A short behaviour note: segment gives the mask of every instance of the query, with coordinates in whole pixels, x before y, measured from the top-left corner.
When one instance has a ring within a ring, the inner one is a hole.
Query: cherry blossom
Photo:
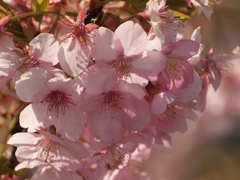
[[[145,172],[141,170],[142,165],[143,167],[144,161],[144,160],[148,159],[150,151],[150,149],[143,145],[140,145],[132,154],[131,158],[129,161],[129,162],[128,166],[125,167],[120,169],[116,169],[113,171],[109,171],[105,176],[103,179],[105,180],[124,179],[127,177],[130,179],[135,180],[141,180],[150,179],[151,176]]]
[[[100,27],[98,31],[99,33],[95,38],[96,43],[93,50],[93,57],[95,58],[96,64],[92,65],[83,75],[81,78],[83,82],[83,86],[87,88],[87,92],[94,94],[108,91],[114,86],[114,82],[119,79],[123,79],[125,80],[130,79],[134,84],[134,78],[131,79],[133,73],[141,78],[150,79],[155,77],[164,67],[165,57],[160,53],[156,51],[146,51],[147,43],[147,35],[139,24],[129,21],[122,24],[118,27],[114,33],[110,30],[106,28]],[[97,84],[90,83],[92,79],[99,79]],[[101,46],[103,42],[105,45]],[[142,82],[140,79],[140,85]],[[100,90],[97,93],[96,90]]]
[[[55,131],[54,129],[48,129],[51,131],[49,132],[41,130],[38,130],[38,134],[36,133],[32,133],[28,132],[24,133],[18,133],[13,136],[9,139],[8,143],[17,147],[16,156],[20,164],[14,169],[18,170],[24,168],[32,168],[38,166],[53,166],[55,170],[57,170],[59,174],[62,172],[62,169],[66,171],[74,172],[82,167],[82,159],[87,157],[89,154],[86,149],[76,142],[70,142],[61,138]],[[53,169],[50,170],[53,171]]]
[[[175,15],[175,14],[168,11],[166,3],[166,0],[149,0],[147,4],[146,5],[146,11],[142,13],[140,13],[140,15],[151,20],[152,27],[151,28],[149,33],[154,32],[161,41],[163,43],[167,44],[176,41],[178,29],[183,26],[184,22],[182,18]]]
[[[190,57],[194,56],[198,51],[199,47],[199,44],[193,41],[189,40],[182,40],[175,43],[171,43],[163,47],[164,48],[160,51],[167,57],[166,66],[162,72],[160,72],[158,81],[163,85],[164,89],[169,90],[177,89],[181,89],[186,88],[190,83],[191,85],[194,81],[194,73],[192,65],[187,61]]]
[[[84,106],[86,113],[87,122],[87,126],[91,131],[93,136],[100,140],[104,142],[108,142],[122,135],[123,131],[123,127],[129,130],[140,131],[143,129],[146,124],[150,123],[150,108],[148,103],[144,98],[146,93],[139,85],[133,84],[129,84],[123,81],[119,81],[110,91],[106,92],[96,95],[90,95],[85,92],[83,95],[83,101],[86,105]]]
[[[61,44],[60,51],[59,49],[58,55],[61,67],[70,75],[75,77],[76,76],[80,75],[86,68],[90,61],[91,50],[93,45],[93,30],[98,27],[98,26],[92,23],[85,25],[84,24],[85,9],[83,8],[82,8],[78,15],[76,22],[69,18],[68,19],[64,19],[60,21],[59,22],[64,25],[71,29],[71,32],[67,34],[60,37],[59,39],[64,41]]]
[[[83,111],[81,111],[81,103],[80,98],[81,88],[78,80],[74,80],[67,78],[57,76],[53,77],[49,72],[41,68],[33,68],[29,72],[22,75],[20,80],[16,82],[16,91],[20,99],[26,102],[33,102],[30,104],[21,112],[20,117],[20,123],[22,127],[28,128],[28,131],[32,132],[36,131],[36,127],[42,126],[45,128],[49,127],[50,125],[54,125],[59,133],[64,137],[71,140],[76,140],[79,138],[79,134],[84,128],[84,118]],[[28,88],[30,84],[34,84],[33,88],[30,89]]]
[[[13,47],[9,47],[5,52],[1,52],[0,57],[0,72],[4,73],[8,75],[13,76],[15,82],[18,78],[19,80],[20,75],[26,72],[30,69],[36,67],[42,67],[47,68],[55,65],[59,62],[58,61],[56,54],[59,48],[59,45],[52,34],[50,34],[42,33],[33,39],[29,44],[30,46],[28,56],[23,53],[17,48]]]

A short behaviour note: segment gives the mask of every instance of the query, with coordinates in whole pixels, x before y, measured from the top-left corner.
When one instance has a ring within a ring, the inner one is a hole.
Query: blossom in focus
[[[65,78],[64,76],[57,76],[53,77],[47,70],[40,68],[32,68],[29,73],[22,74],[21,79],[16,82],[16,91],[20,99],[26,102],[32,102],[21,112],[20,117],[20,125],[23,127],[28,128],[28,131],[32,132],[36,131],[36,127],[42,126],[46,128],[52,125],[56,127],[58,132],[64,137],[70,140],[77,140],[81,131],[84,127],[85,120],[81,106],[81,102],[80,98],[81,92],[80,82],[76,79]],[[31,89],[27,87],[34,84]]]
[[[94,38],[93,31],[95,29],[98,27],[97,25],[92,23],[85,25],[84,24],[85,9],[84,8],[79,11],[79,13],[76,22],[75,22],[71,19],[70,18],[61,20],[58,22],[60,23],[69,28],[70,28],[71,32],[67,34],[60,37],[59,39],[63,41],[61,44],[58,54],[59,59],[61,67],[63,68],[63,70],[71,76],[75,77],[81,74],[86,68],[90,61],[91,55],[91,50],[94,46],[93,39]]]
[[[147,51],[147,35],[139,24],[129,21],[122,24],[113,32],[107,28],[101,27],[97,30],[99,34],[95,36],[95,45],[92,54],[95,59],[96,63],[90,67],[88,69],[81,78],[83,83],[83,87],[87,88],[87,93],[94,94],[105,92],[110,90],[114,85],[116,81],[122,79],[128,82],[144,84],[147,80],[157,76],[156,75],[165,67],[163,63],[165,60],[164,56],[160,53],[156,51]],[[93,79],[97,80],[95,84],[91,83]],[[134,81],[136,76],[139,81]]]
[[[123,81],[118,82],[110,91],[106,92],[96,95],[90,95],[84,92],[83,96],[83,102],[85,103],[84,110],[86,112],[86,116],[87,126],[90,130],[93,136],[100,140],[104,142],[108,142],[122,136],[124,129],[139,131],[143,130],[145,125],[149,123],[151,117],[149,104],[147,102],[144,98],[146,92],[139,85],[135,84],[129,84]]]
[[[26,55],[20,51],[20,49],[11,46],[4,51],[0,53],[0,73],[4,73],[2,74],[7,75],[13,76],[14,80],[14,81],[18,80],[21,75],[22,74],[28,71],[32,68],[36,67],[40,67],[47,68],[55,65],[59,62],[58,61],[56,54],[59,48],[59,45],[52,34],[42,33],[33,39],[29,44],[30,45],[28,55]]]

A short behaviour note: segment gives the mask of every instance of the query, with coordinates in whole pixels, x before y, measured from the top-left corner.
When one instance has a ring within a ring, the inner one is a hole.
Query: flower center
[[[83,24],[79,22],[77,22],[75,26],[74,26],[72,30],[72,34],[81,42],[79,43],[85,43],[85,46],[87,42],[91,42],[90,38],[92,38],[92,34],[91,36],[89,29]]]
[[[173,102],[172,104],[168,104],[167,107],[166,111],[160,115],[158,117],[162,120],[167,120],[172,118],[176,118],[175,117],[177,113],[175,110],[175,105]]]
[[[59,91],[53,91],[46,97],[45,101],[48,102],[48,110],[49,112],[53,112],[58,116],[60,112],[64,115],[67,110],[69,109],[69,105],[75,105],[72,99],[70,98],[71,94],[64,93]]]
[[[123,99],[119,97],[115,92],[111,91],[107,92],[109,93],[103,93],[102,98],[102,105],[104,105],[104,107],[108,110],[115,110],[117,108],[119,111],[121,108],[120,103],[121,105],[121,99]]]
[[[40,64],[33,56],[29,57],[30,56],[27,56],[20,58],[19,61],[21,65],[16,69],[22,73],[25,73],[26,72],[30,69],[36,67]]]
[[[39,159],[44,161],[46,163],[53,163],[54,159],[55,161],[56,159],[59,155],[59,144],[55,142],[52,141],[50,137],[46,136],[43,136],[43,137],[42,141],[41,139],[37,147],[37,151],[39,151],[38,157]]]
[[[114,58],[114,63],[113,61],[112,66],[116,68],[118,72],[118,74],[122,74],[126,77],[130,77],[130,73],[132,72],[131,66],[129,62],[131,59],[131,58],[126,56],[121,55],[121,56],[116,57],[118,58]]]
[[[171,57],[169,58],[168,59],[166,63],[166,69],[170,74],[171,72],[172,77],[176,79],[181,79],[181,74],[188,71],[187,66],[186,68],[186,64],[189,62],[181,60],[181,57]]]

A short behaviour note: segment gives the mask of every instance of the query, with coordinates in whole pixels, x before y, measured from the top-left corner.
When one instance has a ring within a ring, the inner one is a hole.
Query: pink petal
[[[187,126],[186,120],[185,122],[184,118],[180,117],[174,117],[172,118],[168,118],[163,120],[159,120],[159,122],[160,130],[164,132],[170,133],[179,132],[183,133],[187,131],[188,127]]]
[[[202,11],[206,18],[210,21],[211,21],[211,16],[213,12],[214,12],[212,8],[205,6],[200,7],[202,8]]]
[[[157,74],[162,71],[165,67],[165,65],[166,57],[159,52],[155,51],[146,51],[143,55],[138,58],[134,59],[131,63],[134,69],[132,70],[137,74],[144,77],[153,76]]]
[[[24,161],[20,163],[15,167],[15,171],[17,171],[21,169],[28,168],[33,168],[40,165],[42,162],[41,161],[36,159],[37,160],[25,161]]]
[[[200,45],[200,44],[195,42],[191,40],[181,40],[175,43],[169,44],[163,47],[162,51],[161,52],[166,55],[167,53],[167,55],[171,54],[173,56],[177,56],[181,58],[182,60],[186,60],[193,56],[198,52]]]
[[[161,25],[162,21],[161,19],[154,10],[153,12],[152,10],[151,15],[151,23],[155,33],[156,33],[157,38],[158,37],[162,44],[165,42],[165,37],[162,32],[161,27],[162,23]]]
[[[49,120],[49,116],[47,113],[47,107],[45,106],[41,103],[35,103],[28,105],[20,114],[20,120],[19,120],[21,127],[26,128],[28,128],[28,131],[31,132],[35,132],[40,126],[46,128],[51,126],[52,125],[53,125],[50,119]]]
[[[47,83],[48,86],[51,91],[58,91],[69,94],[70,93],[73,98],[73,100],[79,95],[80,91],[80,86],[75,79],[67,78],[61,78],[57,77],[55,78],[51,78]]]
[[[152,103],[151,108],[151,112],[156,115],[158,115],[164,113],[166,109],[168,104],[171,104],[174,100],[175,97],[172,92],[168,91],[170,92],[160,92],[160,93],[155,95],[153,100]]]
[[[123,119],[123,127],[128,128],[126,129],[140,131],[144,129],[145,125],[149,124],[151,120],[150,108],[149,105],[144,99],[140,101],[137,101],[133,99],[129,99],[124,101],[124,111],[126,114]]]
[[[108,66],[104,68],[99,69],[98,65],[94,65],[87,69],[87,71],[82,75],[81,80],[82,78],[83,87],[87,88],[86,91],[89,94],[99,94],[103,92],[106,92],[112,89],[116,82],[117,76],[117,74],[116,69]]]
[[[93,56],[96,60],[97,63],[105,63],[113,60],[117,55],[116,51],[114,50],[113,43],[113,38],[114,34],[110,29],[102,27],[101,27],[95,32],[94,45],[92,51]]]
[[[59,49],[59,44],[56,40],[53,34],[42,33],[36,37],[29,43],[30,47],[30,56],[33,56],[39,60],[46,62],[51,63],[51,65],[55,65],[59,62],[57,57],[57,53]]]
[[[151,51],[154,50],[160,51],[162,48],[162,44],[158,37],[155,35],[157,34],[151,33],[152,34],[148,35],[148,39],[147,50]]]
[[[100,114],[98,109],[97,111],[90,113],[87,116],[87,126],[91,131],[93,136],[100,140],[104,142],[109,142],[111,141],[117,136],[121,133],[122,124],[121,115],[115,111],[107,110],[109,111],[101,112]]]
[[[14,72],[18,66],[20,57],[9,49],[7,50],[3,50],[0,54],[0,75],[6,76],[10,75],[11,76]],[[7,52],[8,51],[10,52]]]
[[[201,80],[198,74],[194,71],[194,81],[191,85],[190,83],[187,88],[181,89],[176,89],[175,94],[176,92],[176,97],[177,101],[184,102],[184,103],[189,102],[195,98],[196,98],[198,94],[199,94],[202,89],[202,85]]]
[[[63,169],[58,169],[53,167],[50,165],[44,165],[46,166],[42,166],[38,168],[36,172],[31,179],[32,180],[55,180],[64,179],[68,180],[73,179],[73,174],[75,174],[71,171],[68,171],[62,168]]]
[[[30,69],[30,71],[23,74],[17,82],[16,80],[16,92],[20,99],[26,102],[41,102],[50,92],[49,87],[48,89],[47,82],[49,78],[50,80],[51,75],[45,70],[41,68],[32,68],[34,69]]]
[[[62,68],[66,73],[74,77],[75,77],[81,74],[86,68],[90,60],[90,50],[88,46],[81,46],[81,45],[77,40],[76,38],[69,38],[62,42],[58,54],[59,61]]]
[[[142,100],[146,94],[146,93],[142,88],[142,87],[135,84],[129,84],[123,81],[120,81],[118,85],[115,87],[117,91],[118,91],[122,94],[124,94],[124,98],[129,99],[127,98],[131,98],[133,97],[139,100]]]
[[[140,25],[131,21],[127,21],[119,26],[116,30],[115,33],[116,37],[118,37],[121,42],[122,46],[124,50],[124,55],[129,56],[141,53],[142,52],[146,49],[147,43],[147,35],[143,29]]]
[[[67,141],[64,141],[65,145],[65,147],[72,155],[78,159],[82,159],[87,157],[89,156],[89,152],[80,144],[79,143],[75,143]]]
[[[15,134],[9,139],[7,143],[18,147],[18,146],[22,146],[26,145],[27,146],[36,145],[41,138],[42,140],[42,137],[37,134],[33,133],[17,133]]]
[[[125,79],[125,77],[122,78],[122,80],[123,80],[130,84],[137,84],[143,87],[144,87],[148,84],[148,80],[145,78],[139,76],[133,73],[131,73],[129,74],[130,78]]]
[[[64,114],[60,113],[59,112],[59,117],[57,117],[53,114],[51,118],[52,121],[58,132],[65,138],[71,141],[75,141],[79,139],[81,131],[85,128],[85,118],[83,114],[83,112],[80,108],[79,105],[74,105],[70,104],[68,108]],[[80,103],[79,101],[78,103]]]

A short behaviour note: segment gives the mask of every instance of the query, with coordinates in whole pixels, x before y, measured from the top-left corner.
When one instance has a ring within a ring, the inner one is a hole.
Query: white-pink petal
[[[96,32],[94,40],[94,45],[92,51],[93,57],[96,59],[96,63],[100,63],[100,64],[108,62],[113,60],[117,55],[116,50],[115,52],[113,43],[114,39],[114,33],[109,29],[104,27],[100,27]]]
[[[20,118],[19,120],[20,126],[24,128],[28,128],[28,132],[36,132],[39,126],[46,128],[49,127],[53,124],[50,119],[49,114],[47,114],[47,107],[45,106],[41,103],[35,103],[28,105],[20,114]]]
[[[181,89],[176,89],[175,92],[176,96],[176,100],[184,103],[189,102],[195,98],[196,98],[199,93],[200,93],[202,89],[202,85],[201,80],[198,74],[194,71],[194,81],[191,85],[190,83],[187,88]]]
[[[134,68],[133,71],[137,74],[144,77],[153,76],[159,73],[165,68],[165,64],[166,58],[163,54],[157,51],[145,51],[142,55],[131,62],[131,64],[133,67]]]
[[[151,112],[156,115],[157,115],[161,114],[165,112],[168,104],[171,104],[174,100],[175,97],[172,92],[168,91],[170,92],[160,92],[160,93],[155,95],[153,100],[152,103],[151,108]]]
[[[59,49],[59,44],[56,40],[53,34],[43,33],[42,33],[37,36],[29,43],[30,47],[30,51],[29,54],[30,56],[34,56],[34,58],[36,58],[41,61],[49,63],[52,65],[56,65],[59,62],[57,57],[57,53]]]
[[[43,100],[50,92],[49,88],[47,86],[47,82],[51,77],[51,75],[45,70],[41,68],[31,68],[30,71],[23,74],[18,81],[17,80],[15,84],[16,86],[16,92],[20,99],[26,102],[39,102]]]
[[[17,133],[15,134],[9,139],[7,143],[13,145],[14,143],[14,146],[21,146],[25,145],[27,146],[36,145],[41,138],[40,136],[39,138],[39,135],[32,133]]]
[[[106,92],[112,89],[116,82],[117,78],[117,73],[116,69],[109,66],[102,68],[101,68],[96,64],[88,68],[88,69],[81,77],[82,82],[84,87],[86,88],[86,92],[89,94],[99,94],[103,92]]]
[[[59,61],[62,68],[66,73],[74,77],[75,77],[81,74],[86,68],[90,60],[90,50],[88,46],[83,46],[83,48],[76,38],[71,37],[62,42],[59,50],[58,55]]]
[[[124,50],[124,55],[129,56],[141,53],[141,52],[145,51],[145,50],[147,46],[147,35],[145,31],[143,29],[138,23],[134,23],[133,21],[127,21],[119,26],[116,30],[115,32],[115,36],[121,41],[122,46]]]

